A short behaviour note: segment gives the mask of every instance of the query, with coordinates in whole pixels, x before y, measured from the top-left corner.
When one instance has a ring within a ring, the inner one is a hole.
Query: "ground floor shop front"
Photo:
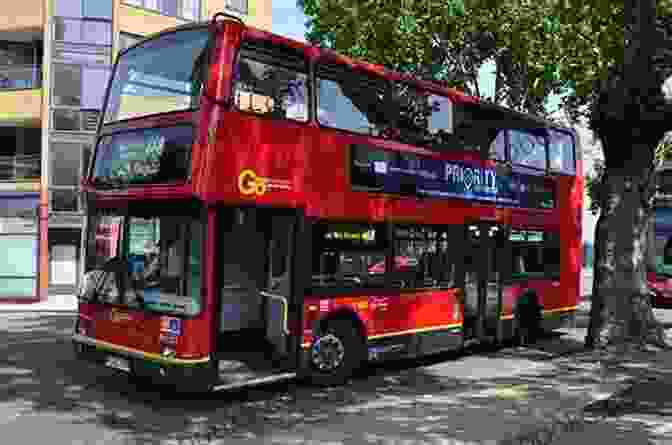
[[[51,294],[71,294],[75,292],[78,281],[82,232],[82,217],[78,215],[60,216],[50,216],[40,201],[40,192],[0,192],[0,301],[22,303],[44,300]]]

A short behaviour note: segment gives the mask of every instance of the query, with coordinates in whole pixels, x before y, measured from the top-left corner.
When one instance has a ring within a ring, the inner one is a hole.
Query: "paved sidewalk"
[[[37,303],[24,303],[0,304],[0,313],[42,312],[77,312],[77,298],[73,295],[50,295],[46,301]]]

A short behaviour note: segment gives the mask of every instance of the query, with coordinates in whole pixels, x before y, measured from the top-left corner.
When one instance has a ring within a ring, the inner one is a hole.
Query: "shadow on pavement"
[[[31,434],[41,434],[35,416],[51,426],[68,424],[73,429],[63,442],[51,441],[52,445],[66,444],[86,426],[93,440],[105,435],[105,443],[146,444],[172,443],[177,444],[256,443],[260,441],[278,443],[377,443],[410,439],[425,443],[443,443],[450,439],[469,440],[507,439],[525,431],[538,431],[543,422],[553,423],[558,414],[584,406],[593,392],[605,391],[604,374],[591,354],[581,352],[576,340],[556,335],[545,338],[534,348],[508,348],[477,354],[446,354],[414,361],[406,360],[372,368],[344,387],[318,388],[291,383],[271,385],[242,391],[186,397],[161,392],[156,387],[136,387],[124,376],[107,369],[75,360],[69,338],[73,324],[73,316],[22,314],[3,317],[0,329],[0,415],[8,410],[16,417],[10,421],[0,420],[4,434],[20,434],[31,444]],[[671,367],[634,358],[628,362],[616,363],[607,370],[612,379],[628,381],[633,375],[664,376]],[[645,406],[652,412],[670,412],[670,405],[659,401]]]

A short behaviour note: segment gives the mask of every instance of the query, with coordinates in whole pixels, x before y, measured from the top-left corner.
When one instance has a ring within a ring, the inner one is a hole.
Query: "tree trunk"
[[[651,191],[650,181],[652,160],[647,159],[646,153],[653,153],[651,146],[620,147],[625,152],[639,153],[639,159],[634,159],[625,165],[617,167],[607,165],[601,184],[600,196],[601,210],[596,229],[595,250],[596,260],[590,323],[586,341],[588,347],[628,343],[643,344],[648,342],[664,347],[664,338],[662,329],[655,319],[649,296],[647,277],[650,233],[653,222],[652,213],[648,204]]]
[[[647,269],[650,252],[649,242],[652,219],[653,170],[655,148],[666,132],[665,116],[666,100],[661,89],[664,78],[654,62],[656,47],[661,44],[656,28],[656,0],[625,0],[624,7],[626,27],[624,37],[625,49],[622,64],[612,66],[607,77],[600,82],[592,109],[591,126],[600,138],[605,158],[605,169],[599,188],[600,215],[596,229],[595,283],[589,333],[586,337],[586,346],[602,346],[651,343],[665,347],[664,331],[654,317],[648,292]]]

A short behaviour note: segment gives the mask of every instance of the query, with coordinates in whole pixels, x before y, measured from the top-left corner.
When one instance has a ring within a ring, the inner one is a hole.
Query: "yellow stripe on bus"
[[[551,315],[558,312],[565,312],[576,311],[577,307],[578,306],[569,306],[567,307],[557,308],[555,309],[543,310],[544,315]],[[514,315],[507,315],[500,317],[503,320],[510,320],[514,318]]]
[[[463,323],[455,323],[453,324],[436,326],[432,327],[414,329],[383,334],[374,335],[366,337],[369,340],[411,334],[418,333],[434,331],[443,330],[448,330],[459,327],[463,327]],[[312,343],[303,343],[301,348],[309,348]]]
[[[195,365],[208,363],[210,359],[209,355],[203,358],[193,359],[181,359],[161,356],[163,355],[155,353],[150,353],[136,349],[99,340],[77,334],[73,335],[73,340],[80,343],[84,343],[99,348],[119,352],[124,352],[131,355],[140,356],[149,360],[174,365]]]

